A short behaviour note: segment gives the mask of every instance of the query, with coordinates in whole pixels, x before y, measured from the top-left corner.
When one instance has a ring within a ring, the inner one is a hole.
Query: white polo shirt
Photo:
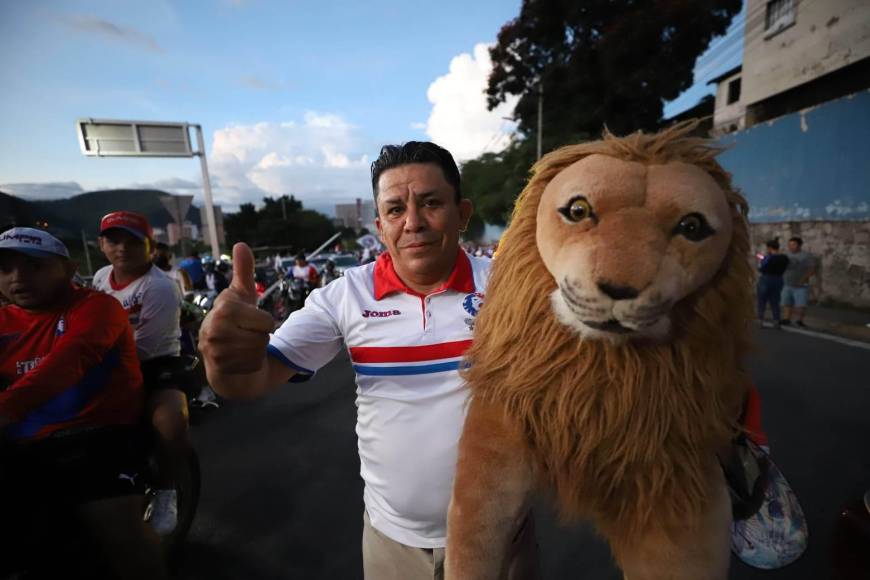
[[[364,484],[364,502],[373,526],[389,537],[410,547],[439,548],[446,546],[446,518],[454,478],[458,442],[464,420],[467,391],[458,373],[463,352],[470,346],[474,321],[481,305],[490,263],[488,259],[470,258],[460,249],[454,270],[445,285],[424,297],[408,288],[395,273],[389,253],[382,254],[375,262],[347,270],[344,276],[310,294],[303,309],[294,312],[270,338],[269,352],[306,378],[330,361],[345,343],[356,371],[358,420],[356,429]]]
[[[138,356],[141,362],[164,356],[177,356],[180,351],[180,305],[182,298],[178,285],[164,272],[154,265],[141,277],[125,285],[116,284],[113,274],[113,267],[109,265],[102,268],[95,273],[92,284],[94,288],[112,296],[118,300],[127,312],[134,334]]]

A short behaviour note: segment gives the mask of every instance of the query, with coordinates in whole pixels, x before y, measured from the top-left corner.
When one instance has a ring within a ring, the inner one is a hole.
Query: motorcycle
[[[282,322],[294,311],[302,308],[307,297],[313,289],[310,284],[299,278],[287,277],[282,277],[268,288],[258,300],[258,307],[272,314],[277,323]]]
[[[0,560],[0,580],[12,580],[50,578],[102,578],[108,575],[100,560],[90,557],[98,553],[87,535],[82,533],[77,517],[70,505],[62,503],[63,494],[46,493],[37,504],[25,504],[14,508],[27,510],[25,515],[3,512],[14,523],[17,517],[31,516],[36,521],[50,522],[50,534],[44,536],[42,528],[15,527],[15,550],[3,550],[3,556]],[[178,514],[177,525],[171,533],[160,538],[160,547],[168,565],[172,567],[180,556],[197,510],[201,485],[200,461],[196,452],[192,447],[174,475],[172,486],[176,490]],[[152,509],[151,503],[156,493],[155,482],[162,480],[156,458],[156,434],[150,424],[143,423],[138,426],[110,427],[117,430],[120,453],[142,454],[144,460],[139,473],[121,474],[135,485],[142,484],[144,488],[143,519],[148,520]],[[197,357],[180,356],[165,364],[157,380],[170,381],[174,384],[188,384],[198,363]],[[93,428],[79,428],[52,436],[56,451],[59,444],[65,457],[77,457],[87,448],[87,438],[93,432]],[[5,438],[0,438],[0,464],[18,464],[22,453],[33,453],[34,448],[21,448]],[[48,547],[45,543],[48,537],[53,542],[62,538],[52,550],[50,558],[39,557]],[[11,484],[3,480],[4,472],[0,469],[0,490]]]

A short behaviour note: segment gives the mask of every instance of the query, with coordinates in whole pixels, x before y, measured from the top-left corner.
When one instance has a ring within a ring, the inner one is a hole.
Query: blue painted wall
[[[816,220],[870,220],[870,90],[853,95],[752,127],[748,130],[723,137],[719,143],[730,148],[719,156],[719,163],[732,174],[735,185],[740,188],[750,203],[750,221],[767,222]]]

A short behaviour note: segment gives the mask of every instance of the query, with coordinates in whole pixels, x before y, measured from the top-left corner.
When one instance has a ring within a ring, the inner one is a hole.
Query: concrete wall
[[[806,221],[802,222],[758,223],[750,225],[754,251],[763,251],[765,240],[778,238],[784,250],[788,239],[794,236],[801,237],[804,242],[804,250],[814,254],[819,261],[820,269],[817,276],[812,279],[813,295],[821,301],[834,301],[862,307],[870,307],[870,221]]]
[[[744,42],[742,94],[741,102],[747,106],[870,56],[870,3],[866,0],[794,0],[796,13],[794,24],[773,35],[764,30],[767,0],[748,0]]]
[[[722,166],[732,174],[734,183],[742,190],[750,204],[750,220],[757,222],[779,222],[793,220],[870,220],[870,91],[863,92],[757,125],[749,129],[722,137],[718,142],[729,148],[718,157]]]

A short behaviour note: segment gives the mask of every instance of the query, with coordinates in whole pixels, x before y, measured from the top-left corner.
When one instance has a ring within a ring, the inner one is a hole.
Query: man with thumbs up
[[[290,381],[307,380],[346,344],[356,372],[359,446],[365,503],[363,545],[364,574],[368,580],[406,580],[442,578],[447,515],[467,394],[458,372],[463,352],[470,346],[474,321],[482,302],[489,269],[488,259],[469,257],[458,245],[472,212],[471,202],[461,197],[459,172],[450,152],[430,142],[411,142],[385,146],[371,168],[377,230],[388,251],[370,264],[347,270],[344,276],[321,289],[314,290],[301,310],[295,311],[276,332],[271,315],[256,308],[253,255],[245,243],[234,246],[234,276],[230,288],[222,293],[201,328],[200,341],[209,381],[216,391],[227,398],[254,398]],[[517,559],[534,560],[535,544],[530,524],[516,543]],[[527,570],[511,577],[532,578]]]

